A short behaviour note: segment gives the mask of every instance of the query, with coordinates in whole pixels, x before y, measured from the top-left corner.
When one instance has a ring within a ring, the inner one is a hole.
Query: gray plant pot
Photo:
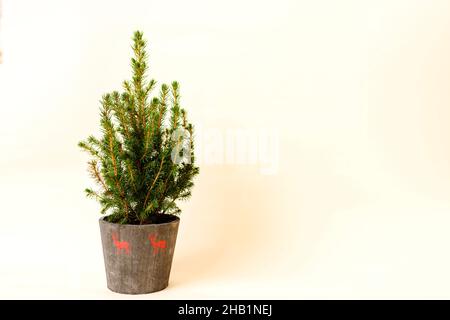
[[[170,222],[158,224],[136,225],[125,225],[110,223],[101,218],[99,221],[107,281],[107,287],[114,292],[129,294],[140,294],[149,293],[162,290],[168,286],[169,278],[176,241],[179,223],[179,218]]]

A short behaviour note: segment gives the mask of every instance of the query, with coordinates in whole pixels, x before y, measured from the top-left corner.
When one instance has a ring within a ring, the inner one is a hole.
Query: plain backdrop
[[[2,0],[1,39],[4,63],[0,64],[0,298],[134,298],[145,299],[248,298],[301,299],[324,298],[450,298],[450,198],[450,1],[425,0],[213,1],[112,1]],[[264,175],[257,163],[202,163],[191,200],[182,204],[183,210],[169,288],[158,293],[132,297],[111,293],[106,286],[98,223],[100,206],[84,196],[83,189],[92,184],[86,170],[87,157],[76,146],[78,141],[99,130],[99,100],[104,93],[119,89],[123,80],[130,78],[131,35],[135,29],[142,30],[149,43],[150,73],[160,83],[178,80],[181,85],[182,103],[194,125],[222,133],[232,129],[278,131],[278,171]]]

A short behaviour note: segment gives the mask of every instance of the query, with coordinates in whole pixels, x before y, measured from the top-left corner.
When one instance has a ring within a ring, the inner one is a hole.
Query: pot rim
[[[168,222],[153,224],[145,224],[141,225],[129,224],[122,224],[109,222],[104,219],[108,216],[104,216],[99,219],[100,224],[101,223],[113,225],[130,227],[137,228],[142,228],[152,226],[154,227],[159,226],[167,225],[172,224],[179,223],[180,219],[178,216],[172,215],[171,216],[175,217],[175,220]]]

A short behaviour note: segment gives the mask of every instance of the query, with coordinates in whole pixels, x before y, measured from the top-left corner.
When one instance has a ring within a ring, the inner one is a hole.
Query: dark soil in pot
[[[174,215],[164,214],[151,214],[147,219],[147,220],[141,222],[137,220],[132,223],[128,224],[135,225],[157,224],[172,222],[178,219],[178,217]],[[115,223],[120,223],[117,221],[113,220],[111,216],[108,216],[104,218],[106,222]]]

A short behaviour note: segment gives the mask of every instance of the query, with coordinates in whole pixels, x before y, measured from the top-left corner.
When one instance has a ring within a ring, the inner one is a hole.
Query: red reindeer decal
[[[156,236],[154,235],[149,235],[148,237],[150,241],[151,245],[153,248],[153,254],[155,255],[158,253],[159,249],[165,249],[166,247],[166,241],[164,240],[156,241]]]
[[[125,241],[119,241],[116,233],[113,233],[112,235],[113,243],[116,248],[116,254],[120,254],[122,252],[122,248],[126,252],[124,253],[129,254],[129,243]]]

